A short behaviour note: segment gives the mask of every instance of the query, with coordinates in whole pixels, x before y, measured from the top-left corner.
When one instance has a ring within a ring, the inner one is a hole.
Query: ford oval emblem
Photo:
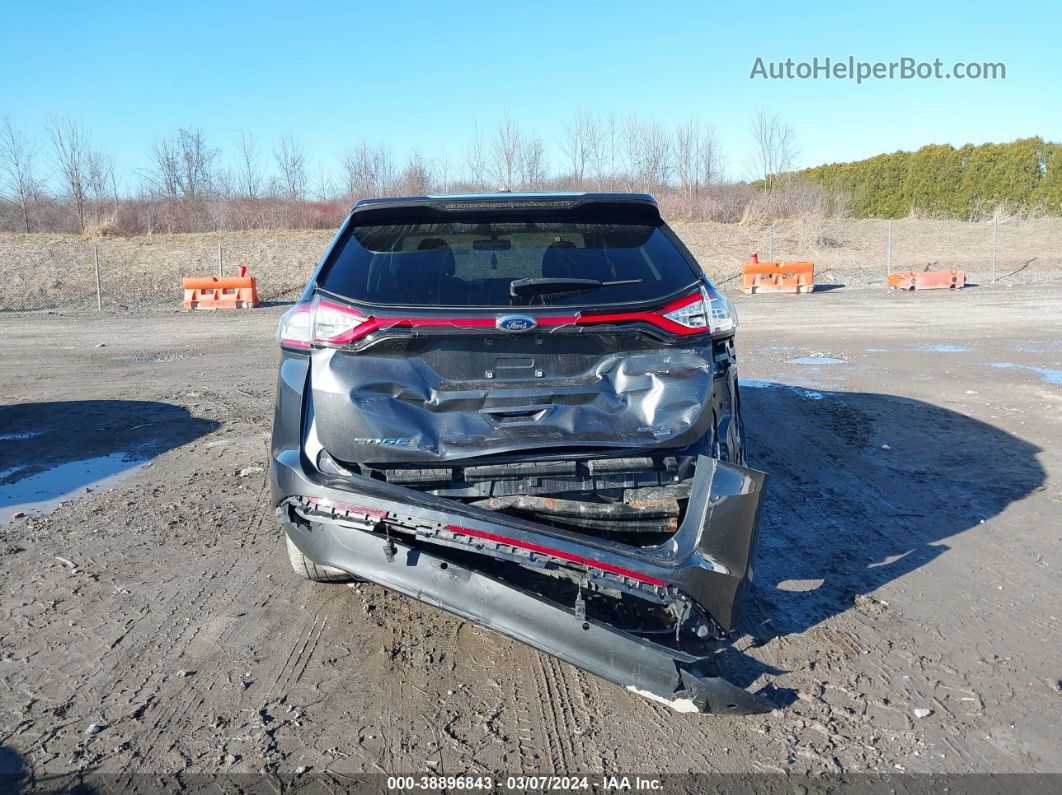
[[[517,315],[498,316],[496,323],[497,328],[509,332],[525,332],[534,329],[537,325],[535,319],[527,316]]]

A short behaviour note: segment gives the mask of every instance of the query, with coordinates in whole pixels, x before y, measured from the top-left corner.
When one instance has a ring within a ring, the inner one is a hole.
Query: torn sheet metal
[[[649,692],[673,706],[688,708],[687,699],[700,711],[751,712],[770,710],[771,704],[713,675],[712,655],[703,644],[663,642],[590,617],[576,605],[563,606],[492,576],[491,559],[569,575],[592,591],[626,593],[651,602],[701,611],[725,630],[732,628],[735,605],[752,575],[751,561],[764,482],[764,474],[701,456],[693,482],[689,509],[672,538],[657,547],[639,548],[604,542],[365,477],[325,479],[305,473],[298,449],[279,453],[274,462],[274,496],[281,505],[281,522],[297,546],[311,559],[391,587],[518,639],[626,687]],[[309,500],[282,495],[316,495]]]
[[[585,620],[575,612],[441,556],[391,538],[385,544],[368,532],[344,529],[335,524],[323,523],[292,531],[291,538],[304,554],[316,560],[327,560],[360,577],[378,583],[530,645],[620,685],[679,710],[737,715],[767,712],[774,707],[770,702],[709,673],[713,667],[712,657],[686,654],[593,620]]]

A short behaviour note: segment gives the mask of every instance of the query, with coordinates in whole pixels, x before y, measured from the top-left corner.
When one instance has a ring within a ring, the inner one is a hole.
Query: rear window
[[[377,304],[477,307],[597,305],[663,298],[693,283],[699,276],[659,226],[597,222],[506,222],[490,223],[425,223],[353,227],[318,283],[324,290],[358,301]],[[509,292],[513,280],[542,279],[583,279],[624,283],[567,293],[563,287],[543,292],[535,287],[514,298]]]

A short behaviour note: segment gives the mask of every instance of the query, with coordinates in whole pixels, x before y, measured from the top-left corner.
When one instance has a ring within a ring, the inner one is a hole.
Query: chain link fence
[[[85,240],[58,235],[0,235],[0,312],[57,310],[66,313],[180,307],[183,298],[182,279],[193,276],[237,275],[240,264],[247,266],[249,275],[256,276],[260,300],[264,302],[285,302],[295,300],[332,238],[333,232],[313,231],[266,232],[262,233],[227,233]]]
[[[679,233],[717,284],[734,289],[740,279],[740,267],[754,251],[761,261],[814,261],[816,287],[863,287],[884,286],[887,273],[958,269],[966,271],[968,285],[1057,283],[1062,275],[1062,218],[1017,219],[977,222],[920,219],[882,220],[828,219],[809,218],[763,226],[677,225]]]
[[[331,240],[331,231],[258,231],[85,240],[58,235],[0,235],[0,312],[51,310],[72,313],[181,306],[183,278],[190,276],[235,275],[242,264],[257,278],[259,296],[264,303],[294,301]],[[888,272],[963,269],[972,284],[1057,282],[1062,270],[1062,219],[1048,218],[975,223],[913,219],[893,221],[813,218],[772,224],[674,223],[674,228],[715,282],[725,289],[736,289],[742,264],[755,251],[762,261],[814,261],[817,286],[881,287]]]

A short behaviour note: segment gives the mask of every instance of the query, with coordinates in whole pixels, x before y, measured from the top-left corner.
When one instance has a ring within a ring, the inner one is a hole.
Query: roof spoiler
[[[352,210],[351,223],[356,226],[424,222],[472,222],[537,220],[560,221],[611,221],[657,225],[662,221],[656,201],[650,194],[618,193],[575,193],[571,194],[499,194],[368,199],[358,201]]]

